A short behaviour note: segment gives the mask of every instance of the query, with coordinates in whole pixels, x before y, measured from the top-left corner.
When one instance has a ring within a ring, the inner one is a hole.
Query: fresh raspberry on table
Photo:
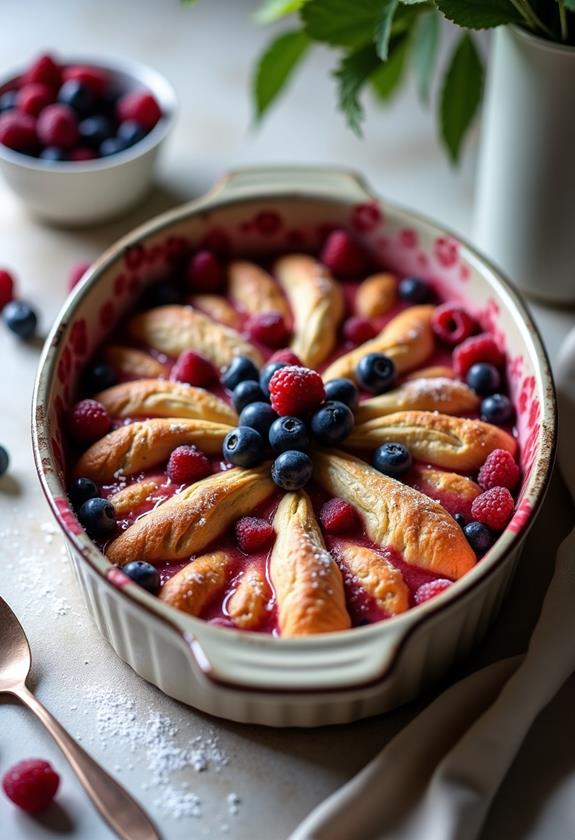
[[[419,605],[441,593],[451,586],[452,582],[450,580],[438,578],[438,579],[425,583],[418,587],[414,595],[414,602]]]
[[[217,379],[217,372],[210,360],[201,354],[191,350],[187,350],[182,352],[172,369],[171,378],[177,381],[195,386],[202,387],[209,385]]]
[[[190,288],[195,292],[214,292],[221,291],[224,281],[224,273],[220,262],[213,252],[206,250],[201,250],[190,257],[187,268],[187,281]]]
[[[238,520],[235,525],[235,533],[238,544],[241,550],[246,553],[251,554],[264,550],[270,547],[275,537],[275,532],[271,524],[267,521],[263,519],[248,516]]]
[[[349,341],[357,345],[361,344],[375,337],[377,330],[368,318],[360,316],[352,316],[345,321],[342,329],[344,338]]]
[[[507,450],[497,449],[489,454],[479,472],[478,479],[478,483],[483,490],[487,490],[495,487],[503,487],[512,491],[519,481],[520,473],[520,469],[513,457]]]
[[[514,500],[509,490],[505,487],[492,487],[475,498],[471,506],[471,512],[473,519],[485,525],[495,531],[503,531],[510,519],[514,510],[515,504]]]
[[[300,358],[288,348],[284,348],[274,352],[268,361],[268,363],[277,362],[279,361],[284,362],[289,365],[302,366]]]
[[[41,83],[46,85],[55,90],[59,88],[62,82],[62,70],[50,55],[45,54],[38,57],[25,73],[22,80],[24,84],[35,83]]]
[[[68,149],[74,146],[79,139],[78,122],[74,111],[67,105],[56,103],[44,108],[38,119],[37,130],[40,140],[47,146],[55,146],[61,149]]]
[[[91,263],[82,261],[75,264],[72,268],[69,275],[68,282],[68,290],[71,291],[80,281],[91,265]]]
[[[351,532],[357,527],[359,521],[357,511],[351,504],[340,498],[333,498],[321,506],[319,518],[324,529],[331,534],[342,534]]]
[[[496,367],[500,367],[504,364],[505,356],[491,336],[485,332],[476,336],[469,337],[455,348],[452,355],[454,368],[457,376],[463,379],[471,366],[479,362],[488,362]]]
[[[281,347],[289,339],[290,333],[283,316],[280,312],[274,310],[253,316],[248,322],[247,328],[250,338],[268,347]]]
[[[325,400],[325,390],[321,376],[315,371],[304,367],[292,366],[287,366],[279,369],[274,373],[269,383],[270,400],[273,409],[281,416],[304,416],[315,410]]]
[[[160,107],[153,95],[145,91],[133,91],[126,94],[120,98],[117,104],[117,114],[119,122],[132,121],[138,123],[144,130],[149,131],[155,126],[162,116],[162,112]]]
[[[211,472],[211,467],[210,462],[206,455],[194,445],[182,445],[173,450],[168,461],[167,468],[168,477],[176,484],[191,484],[207,477]]]
[[[365,271],[368,265],[367,255],[362,247],[352,235],[344,230],[334,230],[328,237],[323,247],[320,258],[321,262],[337,276],[349,276],[358,275]]]
[[[12,276],[7,270],[0,269],[0,312],[6,304],[13,300],[14,290],[15,284]]]
[[[60,777],[47,761],[39,759],[27,759],[16,764],[7,771],[2,780],[3,789],[10,800],[27,813],[34,814],[45,810],[52,802],[59,786]]]
[[[101,97],[105,94],[108,83],[108,78],[106,72],[98,68],[79,65],[65,67],[62,72],[64,82],[71,81],[75,81],[80,83],[91,89],[96,96]]]
[[[38,147],[38,139],[36,121],[32,116],[13,110],[0,115],[0,143],[15,151],[26,152],[32,152]]]
[[[101,438],[109,432],[112,424],[111,419],[105,407],[95,399],[84,399],[74,405],[69,416],[69,426],[71,434],[76,442],[82,444],[90,444]]]
[[[475,329],[476,324],[472,317],[461,307],[453,304],[445,303],[435,308],[431,320],[431,324],[433,331],[438,338],[445,343],[451,346],[457,345],[471,336]]]
[[[44,84],[38,83],[33,83],[24,86],[19,90],[16,99],[17,110],[36,118],[43,109],[54,102],[55,96],[53,89]]]

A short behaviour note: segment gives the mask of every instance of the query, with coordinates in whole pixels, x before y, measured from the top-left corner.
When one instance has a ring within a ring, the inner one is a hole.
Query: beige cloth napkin
[[[555,571],[525,657],[500,661],[475,673],[448,689],[396,736],[359,774],[316,808],[293,833],[289,840],[369,840],[376,837],[391,840],[475,840],[479,834],[491,803],[536,716],[547,705],[575,669],[575,528],[558,549]],[[556,367],[562,429],[575,429],[575,329],[566,340]],[[568,431],[559,440],[559,464],[566,482],[575,500],[575,459]]]

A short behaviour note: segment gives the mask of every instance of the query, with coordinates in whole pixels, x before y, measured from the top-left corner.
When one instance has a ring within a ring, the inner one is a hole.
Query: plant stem
[[[561,37],[563,42],[566,42],[568,39],[568,28],[566,12],[564,0],[558,0],[559,13],[561,32]]]
[[[538,16],[534,9],[530,5],[529,0],[510,0],[513,5],[522,16],[530,28],[536,31],[540,30],[553,40],[554,38],[554,34]]]

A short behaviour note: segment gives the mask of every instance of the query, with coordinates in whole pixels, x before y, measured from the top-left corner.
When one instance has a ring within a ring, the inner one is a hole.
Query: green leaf
[[[571,11],[575,11],[575,0],[563,0],[565,8]]]
[[[438,51],[440,32],[440,19],[436,11],[421,17],[414,31],[413,40],[414,67],[421,99],[426,104],[429,100],[429,92]]]
[[[306,0],[264,0],[259,9],[253,15],[255,21],[260,24],[268,24],[274,22],[287,15],[299,10]]]
[[[477,29],[490,28],[511,23],[524,23],[523,19],[510,0],[435,0],[436,7],[450,20],[462,28]]]
[[[393,18],[398,6],[398,0],[383,0],[375,28],[375,40],[377,52],[382,61],[386,61],[388,57],[389,47],[389,42]]]
[[[390,44],[390,52],[388,60],[384,63],[380,65],[372,75],[370,81],[374,91],[379,99],[386,101],[390,100],[397,92],[403,78],[406,67],[406,62],[410,41],[408,37],[403,36]]]
[[[309,40],[305,32],[298,30],[281,34],[270,44],[261,57],[256,68],[253,86],[257,120],[261,118],[265,112],[280,93],[297,65],[302,59],[309,45]]]
[[[348,124],[357,136],[361,136],[361,126],[364,116],[363,109],[359,99],[359,95],[367,81],[381,63],[374,48],[371,44],[359,49],[345,56],[334,74],[338,82],[338,99],[339,107],[345,114]]]
[[[307,33],[312,39],[336,46],[356,48],[372,40],[378,20],[378,13],[382,3],[374,0],[307,0],[301,9],[300,15]]]
[[[482,62],[471,36],[466,32],[459,40],[453,53],[446,75],[440,101],[440,120],[442,137],[453,162],[457,162],[463,141],[480,104],[483,84],[483,69]]]

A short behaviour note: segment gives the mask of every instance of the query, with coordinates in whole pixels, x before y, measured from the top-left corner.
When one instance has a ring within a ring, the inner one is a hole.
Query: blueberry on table
[[[105,140],[111,137],[114,133],[114,129],[112,121],[106,116],[102,114],[87,117],[79,123],[79,134],[84,143],[90,146],[97,147]]]
[[[79,510],[84,503],[90,499],[94,498],[98,498],[100,494],[97,485],[91,479],[84,477],[79,477],[72,482],[68,492],[69,497],[75,510]]]
[[[313,470],[313,464],[311,459],[306,453],[299,451],[289,450],[280,454],[273,463],[271,469],[271,476],[276,485],[288,491],[294,491],[302,488],[308,483],[312,476]]]
[[[69,106],[80,115],[87,115],[94,110],[96,103],[96,98],[91,87],[77,80],[68,80],[62,85],[59,90],[57,99],[59,103]]]
[[[342,402],[349,406],[352,411],[355,410],[358,404],[358,390],[352,380],[345,378],[341,378],[328,381],[325,385],[325,392],[326,400]]]
[[[372,465],[380,472],[393,478],[399,478],[407,473],[411,467],[412,463],[412,457],[410,452],[403,444],[394,442],[387,442],[378,447],[373,454]]]
[[[239,425],[253,428],[267,441],[271,424],[279,417],[269,403],[259,401],[248,404],[241,412],[239,418]]]
[[[78,514],[78,518],[90,537],[95,538],[103,538],[111,535],[116,530],[116,518],[113,505],[107,500],[100,498],[92,498],[82,504]]]
[[[122,571],[134,582],[152,594],[157,594],[161,584],[159,571],[154,566],[144,561],[133,561],[122,567]]]
[[[466,376],[466,383],[471,388],[480,396],[488,396],[494,394],[501,384],[501,377],[499,372],[495,366],[489,363],[483,362],[478,362],[470,367]]]
[[[235,356],[222,373],[220,381],[223,386],[232,391],[242,382],[247,381],[259,381],[259,373],[255,365],[251,359],[243,356]]]
[[[269,383],[274,373],[281,368],[288,366],[289,363],[284,361],[275,361],[267,364],[262,370],[260,374],[260,385],[267,398],[269,398]]]
[[[396,376],[396,371],[394,363],[389,357],[381,353],[368,353],[360,359],[356,369],[356,376],[361,386],[366,390],[375,394],[381,394],[388,390],[394,385]]]
[[[278,417],[272,424],[269,431],[269,441],[274,451],[281,453],[288,450],[306,450],[310,443],[308,430],[304,421],[299,418],[291,416]]]
[[[26,339],[32,337],[35,333],[37,325],[37,317],[33,309],[27,303],[20,301],[12,301],[3,308],[2,315],[5,324],[9,329],[21,338]]]
[[[492,536],[488,527],[479,522],[472,522],[464,526],[463,531],[471,547],[478,556],[482,556],[491,546],[493,542]]]
[[[432,297],[432,291],[428,282],[421,278],[412,276],[403,278],[400,282],[398,288],[399,297],[404,301],[413,304],[420,304],[428,302]]]
[[[128,119],[120,124],[117,131],[117,137],[125,143],[128,147],[132,146],[144,138],[147,134],[146,130],[141,125],[136,122]]]
[[[494,394],[485,398],[482,402],[480,408],[480,415],[482,420],[496,425],[503,425],[511,423],[514,417],[514,408],[512,402],[506,395],[500,394]]]
[[[7,471],[9,466],[9,456],[7,451],[4,447],[0,445],[0,477],[4,475]]]
[[[255,402],[265,402],[265,396],[258,382],[253,380],[245,380],[237,385],[232,394],[232,401],[235,409],[239,413],[248,405]]]
[[[253,427],[241,426],[231,430],[226,436],[223,445],[223,457],[235,466],[247,468],[256,466],[263,460],[265,447],[263,438]]]
[[[310,423],[313,439],[323,445],[336,445],[342,442],[352,431],[354,424],[354,416],[349,406],[342,402],[336,401],[327,401],[312,415]]]

